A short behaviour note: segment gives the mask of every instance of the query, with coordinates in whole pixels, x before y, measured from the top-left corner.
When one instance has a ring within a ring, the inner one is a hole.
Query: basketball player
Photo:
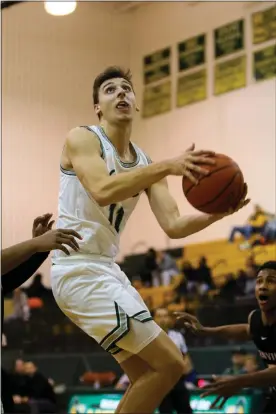
[[[185,313],[177,313],[179,319],[185,322],[185,326],[192,331],[201,335],[216,336],[227,339],[231,339],[241,341],[253,340],[259,352],[261,358],[268,367],[261,371],[247,374],[216,379],[214,383],[206,386],[203,396],[214,394],[220,395],[213,403],[212,408],[218,405],[220,409],[228,398],[243,388],[251,387],[258,388],[271,387],[264,412],[267,413],[276,413],[276,261],[270,261],[265,263],[258,269],[255,292],[257,300],[260,308],[250,313],[247,324],[232,325],[209,328],[202,326],[198,320],[193,316]]]
[[[211,151],[195,151],[194,146],[178,157],[160,162],[152,163],[147,155],[130,140],[133,119],[137,107],[130,74],[114,66],[107,69],[95,79],[93,90],[94,107],[100,121],[100,126],[77,127],[69,132],[62,152],[61,161],[58,227],[73,228],[82,235],[79,253],[72,252],[70,258],[58,252],[53,256],[52,277],[52,289],[57,303],[65,314],[78,326],[114,356],[130,379],[131,384],[117,408],[117,413],[148,413],[153,411],[183,374],[185,368],[182,356],[175,345],[153,320],[144,302],[114,261],[119,249],[119,239],[126,223],[137,203],[141,193],[146,192],[152,209],[160,225],[170,238],[182,238],[202,230],[223,217],[202,214],[191,217],[181,217],[176,204],[169,192],[166,180],[167,175],[186,176],[194,183],[198,182],[193,174],[208,174],[197,164],[204,163],[214,164]],[[238,208],[250,202],[244,198]]]

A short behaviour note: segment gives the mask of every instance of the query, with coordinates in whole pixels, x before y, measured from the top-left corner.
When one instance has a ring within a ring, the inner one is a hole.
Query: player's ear
[[[137,105],[136,108],[136,112],[140,112],[140,109]]]
[[[101,112],[100,105],[99,104],[95,104],[94,107],[95,113],[98,115],[96,116],[100,116]]]

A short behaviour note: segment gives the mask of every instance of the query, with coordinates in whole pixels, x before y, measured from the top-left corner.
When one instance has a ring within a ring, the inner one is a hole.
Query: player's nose
[[[125,90],[123,88],[119,88],[118,97],[120,98],[124,98],[126,95]]]

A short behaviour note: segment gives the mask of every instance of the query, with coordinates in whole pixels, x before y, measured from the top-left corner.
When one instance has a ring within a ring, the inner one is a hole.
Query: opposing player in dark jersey
[[[183,321],[186,327],[195,333],[208,336],[217,336],[222,338],[243,341],[253,340],[258,350],[260,356],[268,368],[258,372],[230,377],[215,378],[215,382],[206,386],[202,396],[217,394],[218,398],[213,403],[212,408],[216,407],[221,408],[229,397],[243,388],[269,388],[270,392],[263,412],[268,413],[276,413],[276,261],[268,261],[259,268],[257,273],[255,293],[259,305],[259,309],[252,311],[249,316],[247,324],[230,325],[211,328],[202,326],[196,317],[185,313],[177,313],[178,319]]]

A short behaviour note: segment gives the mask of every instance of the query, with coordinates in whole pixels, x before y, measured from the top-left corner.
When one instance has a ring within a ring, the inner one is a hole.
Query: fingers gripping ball
[[[237,164],[228,156],[221,154],[216,154],[215,157],[216,165],[200,165],[210,171],[210,174],[199,179],[199,184],[195,185],[187,178],[183,176],[183,191],[190,204],[199,211],[210,214],[222,214],[226,213],[231,209],[236,209],[244,194],[244,178],[242,172]]]

